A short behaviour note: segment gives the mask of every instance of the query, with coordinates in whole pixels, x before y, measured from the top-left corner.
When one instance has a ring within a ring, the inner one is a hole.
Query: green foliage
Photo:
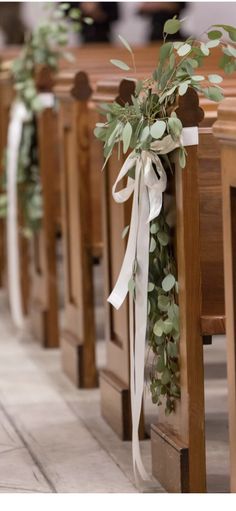
[[[63,50],[64,46],[68,44],[68,35],[69,27],[64,15],[71,5],[65,3],[52,6],[49,21],[41,22],[32,34],[27,34],[25,38],[25,43],[22,52],[14,61],[12,67],[12,72],[16,97],[24,103],[28,111],[31,112],[31,120],[24,125],[18,162],[18,181],[19,199],[21,204],[24,224],[23,233],[28,236],[40,228],[43,211],[41,188],[39,170],[36,130],[36,116],[43,108],[37,88],[36,79],[37,72],[42,67],[47,67],[53,72],[57,71],[59,59],[63,57],[68,60],[74,59],[70,53]],[[75,8],[69,10],[68,16],[79,30],[82,22],[91,23],[91,18],[82,19],[79,9]],[[4,191],[0,197],[0,214],[3,218],[7,213],[7,201],[6,194]]]
[[[150,151],[154,150],[152,144],[168,135],[179,144],[178,153],[180,167],[185,168],[187,153],[181,142],[182,124],[176,113],[179,97],[184,96],[190,87],[212,101],[220,101],[223,97],[223,92],[220,86],[223,78],[217,74],[199,74],[197,69],[202,67],[204,73],[203,63],[218,45],[222,52],[218,67],[228,73],[236,71],[236,49],[233,43],[236,42],[236,28],[228,25],[215,25],[207,30],[205,41],[197,41],[190,37],[185,41],[167,41],[168,35],[177,34],[182,22],[175,17],[164,24],[163,43],[160,49],[158,63],[151,76],[144,80],[137,80],[135,91],[131,104],[121,105],[115,102],[101,106],[105,117],[104,123],[96,124],[95,135],[104,143],[104,154],[107,162],[115,145],[123,143],[123,150],[125,154],[129,148],[134,150],[136,157],[144,150]],[[179,318],[177,274],[171,239],[171,231],[163,208],[161,214],[151,223],[150,231],[148,303],[148,339],[154,358],[150,379],[150,386],[153,402],[159,405],[165,400],[166,414],[170,413],[175,409],[176,399],[180,398],[179,375]],[[160,158],[166,170],[173,171],[171,155],[165,155]],[[129,43],[120,37],[122,43],[131,55],[133,64],[132,69],[136,70],[133,53]],[[125,72],[132,68],[125,63],[112,59],[113,63]],[[135,298],[135,273],[129,283],[129,288]],[[231,42],[223,40],[225,31]],[[134,178],[134,168],[128,175]]]
[[[166,34],[170,34],[172,35],[178,32],[181,26],[181,22],[175,16],[173,19],[167,20],[164,26],[164,33]]]
[[[175,399],[180,396],[179,381],[179,367],[178,363],[179,343],[179,331],[178,310],[176,286],[176,266],[172,250],[170,227],[168,225],[165,218],[164,209],[162,211],[158,218],[151,223],[150,231],[156,244],[156,250],[150,253],[149,262],[149,282],[153,284],[149,289],[148,299],[150,304],[149,310],[148,333],[148,338],[150,346],[154,355],[154,359],[152,363],[150,378],[150,388],[153,402],[161,405],[165,399],[166,412],[167,414],[175,409]],[[157,236],[162,232],[162,237]],[[164,239],[164,244],[159,241]]]
[[[112,59],[109,61],[115,66],[122,70],[126,70],[124,71],[130,70],[130,67],[124,62],[120,60]]]

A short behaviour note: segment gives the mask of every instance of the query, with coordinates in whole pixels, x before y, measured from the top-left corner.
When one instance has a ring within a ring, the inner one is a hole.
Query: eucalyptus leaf
[[[160,49],[160,55],[159,57],[161,61],[166,59],[166,58],[170,57],[170,56],[173,51],[173,44],[172,42],[168,42],[164,44],[163,44]]]
[[[230,55],[232,55],[235,59],[236,55],[236,48],[232,47],[231,45],[227,45],[227,49]]]
[[[189,83],[187,80],[186,82],[182,82],[180,85],[178,91],[179,89],[179,95],[182,96],[186,93],[188,89]]]
[[[177,358],[178,354],[178,348],[175,342],[168,342],[167,347],[167,351],[169,356],[173,358]]]
[[[198,82],[206,80],[204,79],[206,78],[202,75],[195,75],[193,76],[192,77],[192,81],[196,81]]]
[[[156,247],[156,242],[154,238],[155,237],[151,237],[149,251],[151,253],[155,251]]]
[[[157,337],[161,337],[163,333],[164,329],[164,324],[162,319],[159,319],[155,324],[153,328],[154,335],[155,334]]]
[[[157,234],[158,240],[162,246],[166,246],[169,242],[169,237],[167,233],[163,231],[159,231]]]
[[[182,57],[186,55],[190,52],[192,48],[190,44],[186,43],[181,46],[180,47],[177,51],[178,55]]]
[[[133,52],[128,42],[120,35],[118,36],[120,40],[127,50],[132,54]]]
[[[124,154],[126,153],[129,147],[132,135],[132,127],[129,121],[125,124],[125,126],[122,133],[123,149]]]
[[[166,129],[166,125],[165,121],[159,120],[158,120],[151,126],[150,131],[151,136],[155,139],[158,139],[162,137]]]
[[[164,322],[163,324],[164,328],[164,332],[166,335],[170,334],[173,328],[173,326],[172,322],[168,317]]]
[[[91,25],[95,22],[94,21],[92,17],[87,17],[89,16],[85,17],[84,16],[83,20],[87,25]]]
[[[150,133],[150,129],[149,126],[146,126],[142,131],[140,138],[140,139],[142,142],[146,140],[148,137]]]
[[[209,34],[207,34],[209,39],[213,40],[217,39],[217,40],[221,38],[222,36],[222,32],[221,32],[218,30],[212,30],[207,33]]]
[[[160,311],[167,311],[170,303],[169,297],[164,295],[159,295],[158,298],[158,307]]]
[[[224,80],[223,79],[220,75],[215,74],[212,74],[208,75],[208,78],[211,83],[219,84],[220,83]]]
[[[213,87],[208,87],[203,89],[204,95],[211,100],[214,101],[218,102],[222,100],[224,96],[218,88],[211,86]]]
[[[183,127],[181,121],[177,117],[173,117],[173,116],[168,119],[168,125],[171,135],[176,139],[178,139],[182,131]]]
[[[172,35],[176,33],[180,30],[181,24],[179,20],[174,18],[169,20],[168,20],[165,22],[163,31],[167,34],[168,34]]]
[[[124,62],[120,60],[112,59],[109,61],[115,66],[122,70],[126,71],[130,70],[130,67]]]
[[[162,384],[166,385],[167,384],[170,382],[171,376],[169,369],[166,367],[163,372],[161,380]]]
[[[210,40],[212,41],[208,41],[206,44],[207,48],[213,48],[219,46],[220,42],[220,40]]]
[[[165,292],[169,292],[175,285],[176,280],[174,276],[172,274],[168,274],[163,280],[162,283],[162,287]]]
[[[180,146],[179,153],[179,163],[181,168],[185,168],[186,164],[186,157],[184,149],[181,147]]]
[[[207,47],[205,43],[201,43],[200,47],[201,51],[203,54],[203,55],[208,56],[210,52],[208,47]]]
[[[152,234],[156,234],[158,232],[159,228],[159,224],[155,222],[156,223],[152,223],[150,229],[150,233]]]

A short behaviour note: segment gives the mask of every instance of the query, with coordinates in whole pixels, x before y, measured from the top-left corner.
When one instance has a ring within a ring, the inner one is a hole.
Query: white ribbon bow
[[[18,328],[22,328],[24,324],[24,317],[22,303],[20,280],[19,248],[18,237],[18,211],[17,188],[17,180],[18,160],[23,128],[24,123],[32,119],[32,114],[25,106],[23,102],[16,100],[11,107],[10,120],[8,129],[7,146],[7,166],[6,170],[7,178],[7,202],[8,206],[7,223],[7,229],[8,281],[8,285],[9,301],[12,318],[15,324]],[[39,97],[43,108],[51,108],[54,104],[54,96],[50,93],[39,94]]]
[[[144,381],[145,357],[145,346],[147,323],[147,300],[148,286],[150,222],[159,215],[162,207],[162,199],[167,183],[167,177],[159,155],[167,154],[179,147],[180,143],[175,143],[169,134],[163,140],[152,142],[150,151],[143,150],[139,156],[133,152],[128,156],[122,167],[112,190],[113,199],[119,203],[125,202],[133,194],[133,200],[128,242],[125,255],[117,282],[108,300],[118,310],[124,301],[128,292],[128,284],[133,274],[135,260],[137,268],[134,276],[135,282],[135,306],[130,292],[129,308],[130,312],[130,378],[132,425],[132,446],[133,466],[136,483],[139,487],[139,482],[146,482],[151,480],[143,464],[141,457],[138,433],[142,404]],[[182,145],[196,145],[198,141],[198,128],[183,128],[181,140]],[[116,191],[118,183],[126,176],[133,167],[135,167],[135,178],[128,177],[126,187],[120,191]],[[134,332],[133,306],[135,310],[135,335]]]

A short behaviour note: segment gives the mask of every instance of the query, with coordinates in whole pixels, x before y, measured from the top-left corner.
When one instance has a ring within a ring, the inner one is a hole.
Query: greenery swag
[[[92,19],[88,17],[82,17],[80,10],[76,8],[70,8],[70,3],[62,3],[55,6],[51,3],[46,7],[50,8],[48,20],[39,24],[33,33],[26,34],[24,47],[19,56],[13,61],[11,69],[17,98],[23,102],[30,113],[30,121],[24,124],[18,162],[18,186],[23,222],[22,231],[24,235],[29,236],[40,228],[43,210],[40,176],[39,171],[38,151],[36,121],[36,116],[43,108],[37,86],[37,72],[43,67],[50,69],[53,73],[57,71],[60,57],[73,61],[73,55],[64,49],[68,43],[69,31],[69,25],[76,32],[80,30],[82,23],[92,24]],[[7,197],[5,192],[0,194],[0,216],[5,217],[7,213]],[[6,176],[4,173],[2,185],[3,191],[6,187]],[[71,23],[68,24],[65,14]]]
[[[236,28],[228,25],[214,25],[203,34],[205,42],[196,41],[192,36],[185,41],[167,41],[167,37],[175,34],[180,30],[181,22],[176,16],[165,23],[163,35],[164,42],[160,49],[159,61],[151,76],[142,81],[134,79],[136,83],[135,93],[132,97],[132,104],[121,105],[116,102],[101,105],[101,111],[106,117],[106,122],[96,124],[95,134],[104,144],[105,165],[111,154],[115,145],[118,144],[118,155],[122,148],[125,155],[130,147],[138,155],[143,150],[151,150],[151,143],[170,134],[174,141],[179,143],[178,153],[180,166],[184,169],[186,162],[186,151],[181,142],[182,123],[175,112],[179,96],[183,96],[190,87],[211,100],[219,102],[223,97],[223,91],[219,85],[223,79],[219,74],[197,75],[197,70],[208,56],[213,48],[220,46],[222,53],[218,66],[228,74],[236,70],[236,48],[232,43],[236,43]],[[154,355],[150,377],[150,388],[153,402],[161,405],[164,399],[166,415],[175,410],[176,401],[180,396],[179,371],[179,316],[177,270],[171,239],[171,227],[163,206],[160,216],[151,222],[150,229],[151,236],[149,262],[148,313],[148,337],[149,345]],[[136,73],[134,54],[128,42],[121,37],[119,38],[131,56],[131,66],[121,60],[111,60],[112,64],[124,71],[132,71]],[[171,154],[160,156],[165,169],[172,169]],[[129,281],[129,290],[135,295],[135,276]],[[129,173],[129,177],[134,177],[135,168]],[[134,261],[134,275],[138,262]],[[128,226],[123,234],[128,233]]]

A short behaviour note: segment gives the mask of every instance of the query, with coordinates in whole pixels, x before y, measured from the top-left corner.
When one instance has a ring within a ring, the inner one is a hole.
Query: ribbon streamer
[[[8,274],[8,283],[9,303],[13,321],[18,328],[24,327],[24,317],[22,303],[20,280],[20,276],[18,228],[18,211],[17,188],[17,180],[18,160],[23,128],[24,123],[32,120],[32,113],[28,110],[23,102],[16,100],[11,107],[10,118],[7,141],[7,166],[6,170],[7,178],[7,202],[8,206],[7,223],[7,234]],[[39,94],[40,100],[43,108],[49,108],[54,106],[54,97],[52,93]]]
[[[182,144],[186,146],[198,144],[198,127],[183,128],[181,139],[179,143],[174,142],[170,135],[152,143],[149,151],[143,150],[139,156],[132,152],[126,159],[112,188],[112,194],[115,201],[119,203],[125,202],[133,193],[133,200],[129,234],[126,251],[118,279],[108,301],[118,310],[128,294],[128,284],[133,275],[135,280],[135,305],[133,301],[131,293],[129,293],[130,333],[130,378],[132,425],[132,455],[135,480],[138,487],[142,486],[144,490],[149,488],[151,480],[143,464],[141,456],[138,432],[143,398],[145,359],[145,347],[147,323],[147,302],[149,259],[149,250],[150,232],[149,223],[159,215],[162,207],[163,196],[167,183],[167,177],[159,155],[168,154]],[[119,191],[116,190],[119,182],[126,176],[133,167],[135,167],[135,179],[128,177],[126,187]],[[134,260],[137,268],[134,274]],[[134,329],[134,318],[135,320],[135,332]]]

